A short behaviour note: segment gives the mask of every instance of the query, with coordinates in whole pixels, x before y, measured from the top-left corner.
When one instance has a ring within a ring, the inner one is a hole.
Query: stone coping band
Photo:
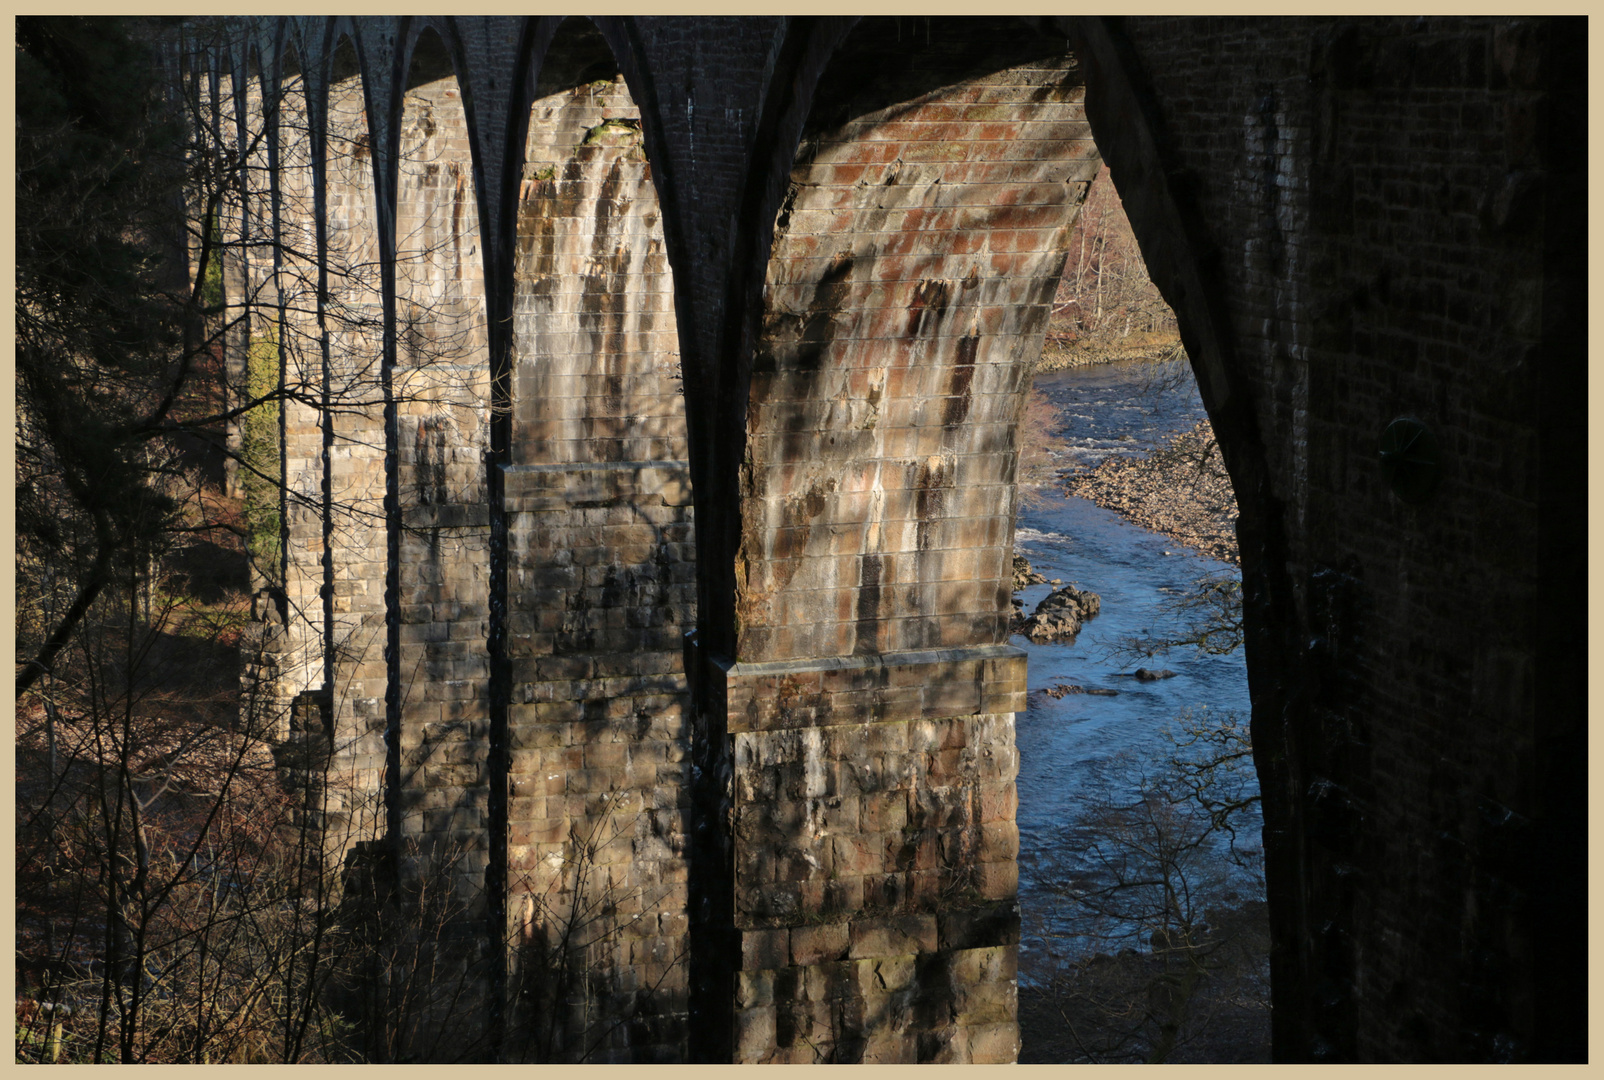
[[[504,507],[509,512],[557,510],[579,507],[658,502],[668,506],[690,506],[691,496],[688,462],[680,461],[627,461],[623,462],[502,465]]]
[[[728,733],[734,733],[1021,712],[1026,706],[1026,653],[1018,647],[1004,644],[784,661],[741,663],[710,656],[713,668],[725,677],[713,679],[715,695],[722,689]]]

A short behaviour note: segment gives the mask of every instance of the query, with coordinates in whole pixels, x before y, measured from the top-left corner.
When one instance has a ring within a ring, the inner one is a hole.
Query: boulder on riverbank
[[[1072,643],[1084,622],[1099,614],[1101,602],[1098,594],[1077,589],[1071,584],[1056,590],[1040,602],[1031,616],[1023,621],[1018,631],[1036,644],[1058,643]]]
[[[1032,584],[1047,584],[1047,579],[1033,569],[1029,561],[1023,556],[1016,553],[1013,556],[1013,591],[1018,591]]]

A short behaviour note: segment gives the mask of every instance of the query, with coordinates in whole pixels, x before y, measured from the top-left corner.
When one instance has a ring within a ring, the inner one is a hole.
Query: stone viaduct
[[[234,21],[185,67],[245,151],[233,234],[264,238],[227,266],[228,302],[251,311],[232,361],[274,342],[291,399],[282,412],[283,554],[257,604],[264,658],[249,669],[255,702],[283,709],[281,761],[304,776],[332,863],[456,898],[442,954],[471,981],[475,1008],[446,1020],[481,1057],[731,1061],[1011,1061],[1018,1051],[1014,714],[1024,709],[1024,656],[1007,638],[1018,418],[1075,215],[1100,158],[1107,159],[1155,280],[1172,303],[1238,494],[1255,752],[1264,795],[1276,1053],[1281,1060],[1545,1060],[1586,1055],[1585,425],[1586,23],[1545,19],[301,17]]]

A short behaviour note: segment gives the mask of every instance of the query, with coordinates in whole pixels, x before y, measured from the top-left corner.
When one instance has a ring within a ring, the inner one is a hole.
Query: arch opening
[[[607,42],[589,20],[574,17],[559,26],[529,94],[529,124],[517,197],[510,458],[503,480],[509,540],[510,765],[508,815],[508,916],[518,1005],[509,1025],[508,1052],[521,1060],[684,1060],[686,1041],[686,871],[687,697],[680,638],[695,619],[694,539],[673,285],[637,108]]]
[[[409,975],[409,1015],[392,1020],[398,1044],[391,1053],[430,1059],[446,1048],[455,1056],[485,1054],[494,1039],[492,1014],[473,1005],[494,988],[498,950],[482,941],[486,915],[495,905],[486,888],[490,845],[490,662],[485,645],[490,614],[489,550],[490,528],[485,467],[491,409],[484,267],[471,145],[462,94],[447,47],[433,26],[424,26],[411,44],[399,105],[395,147],[394,366],[387,374],[387,411],[393,415],[393,514],[387,525],[397,593],[386,605],[396,650],[391,669],[395,729],[390,736],[390,803],[398,886],[413,904],[416,926],[402,929],[396,944]]]
[[[248,684],[264,683],[274,688],[284,743],[302,744],[299,756],[309,762],[321,755],[306,748],[305,741],[327,739],[328,628],[330,620],[325,587],[326,524],[334,514],[328,496],[322,401],[325,388],[318,281],[320,272],[317,208],[321,169],[313,151],[308,90],[293,43],[285,43],[277,68],[258,64],[253,111],[263,123],[260,139],[268,154],[259,211],[264,228],[258,314],[248,352],[249,392],[254,396],[281,387],[284,395],[274,408],[246,417],[245,459],[251,478],[267,475],[252,450],[266,418],[271,418],[278,443],[273,481],[279,513],[280,553],[271,585],[282,597],[282,620],[277,649],[259,655],[272,665],[272,674],[248,678]],[[296,827],[321,835],[329,824],[323,781],[311,769],[294,769],[294,784],[306,800]],[[322,836],[332,851],[344,841]],[[246,512],[248,529],[253,512],[248,503]]]
[[[888,988],[860,984],[842,989],[858,1004],[846,1018],[814,1012],[796,990],[782,1006],[795,1020],[766,1040],[737,1041],[737,1060],[1012,1061],[1018,1052],[1013,961],[1017,942],[1014,714],[1024,707],[1024,656],[1008,642],[1019,415],[1075,215],[1098,162],[1083,112],[1079,65],[1063,44],[1010,20],[932,19],[906,28],[889,19],[862,19],[821,74],[775,229],[749,397],[736,603],[737,653],[726,677],[734,795],[736,923],[744,944],[789,930],[789,951],[742,950],[739,977],[801,988],[820,958],[798,944],[797,926],[821,920],[866,959],[912,952],[920,972],[966,970],[964,1002],[953,1015],[917,1016],[903,1032],[885,1022]],[[785,824],[799,814],[822,826],[799,833]],[[881,935],[887,923],[924,931]],[[735,1003],[737,1031],[750,1007]]]
[[[1093,184],[1077,227],[1021,431],[1021,483],[1035,489],[1022,503],[1015,540],[1016,640],[1032,654],[1027,710],[1018,718],[1021,942],[1022,1062],[1269,1060],[1268,943],[1259,788],[1252,758],[1234,493],[1171,313],[1151,283],[1105,166]],[[1197,976],[1155,1013],[1132,1011],[1156,980]],[[1183,884],[1174,904],[1154,904],[1155,888]]]
[[[330,81],[323,92],[322,235],[317,238],[320,265],[317,285],[321,372],[321,440],[325,471],[324,513],[315,539],[299,550],[323,550],[318,578],[329,599],[324,639],[328,683],[328,728],[340,768],[330,786],[330,842],[338,865],[384,836],[385,700],[388,680],[383,661],[385,613],[381,588],[387,561],[384,497],[385,453],[382,372],[383,308],[378,244],[379,212],[366,93],[354,42],[342,34],[329,59]]]
[[[1026,669],[1011,610],[1022,426],[1031,383],[1079,211],[1102,164],[1085,115],[1081,66],[1065,41],[1016,20],[861,20],[821,73],[774,229],[749,393],[735,603],[735,655],[722,673],[732,771],[735,922],[743,944],[789,931],[790,950],[741,949],[737,977],[802,987],[818,959],[795,945],[798,921],[834,923],[853,943],[888,917],[906,921],[966,909],[986,933],[940,932],[914,949],[932,967],[972,963],[980,949],[1000,949],[1007,962],[965,988],[982,1005],[897,1041],[879,1025],[877,988],[843,989],[863,1002],[864,1020],[810,1013],[800,997],[782,1005],[794,1019],[767,1038],[735,1039],[737,1060],[1012,1060],[1018,1048],[1019,771],[1015,719],[1026,711]],[[751,1004],[736,1000],[736,1031],[750,1030]],[[796,816],[821,823],[797,837]]]

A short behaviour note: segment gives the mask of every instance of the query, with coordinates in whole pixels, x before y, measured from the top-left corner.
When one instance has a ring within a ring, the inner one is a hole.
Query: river
[[[1029,652],[1029,705],[1015,720],[1019,758],[1020,899],[1024,928],[1021,950],[1021,981],[1033,985],[1060,959],[1088,945],[1069,930],[1053,886],[1087,870],[1070,851],[1091,806],[1096,772],[1122,754],[1146,767],[1161,766],[1172,746],[1164,731],[1186,709],[1239,714],[1245,724],[1249,703],[1243,655],[1209,656],[1183,646],[1151,661],[1111,652],[1117,641],[1163,632],[1166,601],[1205,575],[1234,572],[1234,568],[1190,551],[1084,499],[1047,491],[1040,502],[1020,509],[1015,545],[1041,575],[1099,593],[1102,613],[1086,623],[1073,645],[1036,645],[1017,635],[1012,640]],[[1094,464],[1108,454],[1143,452],[1194,426],[1205,414],[1191,378],[1154,387],[1152,365],[1124,363],[1038,375],[1036,384],[1060,410],[1063,432],[1054,454],[1064,468]],[[1059,682],[1118,691],[1117,697],[1072,693],[1057,699],[1035,692]],[[1147,683],[1120,676],[1140,666],[1168,668],[1176,677]],[[1054,586],[1036,585],[1019,592],[1027,614]],[[1245,821],[1255,842],[1259,822]]]

